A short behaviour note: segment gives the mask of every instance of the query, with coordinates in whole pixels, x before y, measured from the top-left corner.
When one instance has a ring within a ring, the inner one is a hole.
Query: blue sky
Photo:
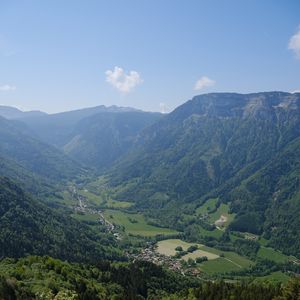
[[[127,1],[57,0],[29,1],[0,0],[0,104],[16,106],[25,110],[37,109],[49,112],[55,112],[102,104],[109,105],[132,106],[146,110],[157,111],[164,109],[169,111],[198,94],[212,92],[251,92],[277,90],[289,91],[300,90],[300,0],[282,0],[235,0],[179,1],[175,0]]]

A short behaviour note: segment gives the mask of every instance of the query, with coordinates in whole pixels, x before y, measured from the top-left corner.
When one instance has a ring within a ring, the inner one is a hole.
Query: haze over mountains
[[[38,112],[24,113],[8,107],[0,107],[0,192],[1,256],[21,257],[25,255],[50,255],[56,258],[94,263],[99,259],[126,260],[146,241],[140,236],[119,236],[120,232],[124,233],[124,226],[114,224],[122,217],[113,215],[115,211],[124,213],[123,219],[132,226],[142,221],[133,218],[138,215],[146,218],[147,225],[156,228],[170,227],[177,237],[193,242],[200,242],[216,249],[251,259],[254,265],[249,274],[255,273],[260,268],[276,267],[258,257],[260,247],[271,247],[282,255],[293,255],[294,260],[300,257],[300,93],[272,92],[252,93],[254,94],[218,93],[198,95],[168,114],[145,112],[130,108],[101,106],[51,115]],[[233,219],[222,229],[209,220],[209,216],[221,207],[229,207],[226,216]],[[277,270],[295,270],[297,266],[293,265],[276,265]],[[215,203],[213,207],[208,206],[204,214],[199,212],[208,202]],[[103,215],[103,210],[108,209],[109,221]],[[244,235],[251,236],[253,240],[249,241]],[[263,238],[263,246],[257,240]],[[158,242],[148,237],[147,241]]]

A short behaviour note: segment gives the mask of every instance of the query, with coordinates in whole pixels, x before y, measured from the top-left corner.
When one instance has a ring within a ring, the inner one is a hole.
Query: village
[[[178,272],[182,274],[183,275],[196,276],[200,275],[201,271],[197,268],[189,265],[188,263],[171,256],[169,256],[158,253],[157,248],[157,244],[149,242],[146,248],[142,249],[139,253],[127,253],[128,258],[134,261],[138,260],[151,262],[157,265],[163,266],[176,272]]]

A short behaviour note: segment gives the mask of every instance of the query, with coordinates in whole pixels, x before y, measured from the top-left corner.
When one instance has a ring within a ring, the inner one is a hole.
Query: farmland
[[[143,215],[135,213],[133,214],[125,212],[120,210],[115,210],[109,209],[104,211],[104,215],[107,220],[112,223],[119,226],[123,227],[126,233],[129,234],[143,236],[151,236],[167,234],[176,234],[177,231],[167,228],[163,228],[147,224],[147,223]]]
[[[235,214],[233,214],[229,213],[229,204],[221,203],[218,207],[217,202],[218,204],[218,198],[213,198],[208,200],[202,205],[196,209],[196,214],[201,217],[205,219],[207,222],[212,224],[215,223],[222,226],[228,226],[235,216]]]
[[[252,261],[233,252],[227,251],[221,251],[217,249],[209,247],[199,244],[188,243],[184,241],[177,239],[170,239],[157,242],[157,252],[168,256],[172,256],[176,254],[175,247],[181,246],[183,250],[187,250],[191,245],[197,245],[198,249],[191,253],[186,254],[181,258],[187,261],[189,258],[196,259],[197,257],[201,257],[206,256],[209,260],[198,264],[199,269],[209,274],[221,273],[225,272],[241,270],[241,269],[249,267],[252,263]]]

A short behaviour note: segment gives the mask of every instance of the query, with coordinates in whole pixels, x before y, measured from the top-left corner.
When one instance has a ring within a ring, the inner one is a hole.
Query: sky
[[[50,113],[100,105],[130,106],[148,111],[168,112],[198,94],[214,92],[238,92],[242,93],[279,90],[292,92],[300,89],[300,0],[187,0],[118,0],[97,1],[89,0],[0,0],[0,105],[14,106],[24,110],[40,110]]]

